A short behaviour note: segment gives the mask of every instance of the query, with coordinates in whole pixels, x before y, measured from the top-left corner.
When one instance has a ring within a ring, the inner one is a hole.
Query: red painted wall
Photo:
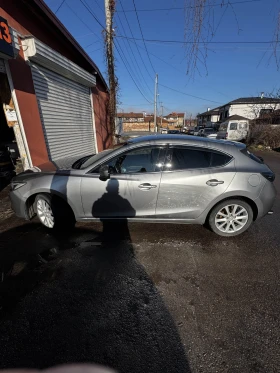
[[[23,36],[32,35],[77,64],[89,72],[93,74],[96,70],[92,64],[80,54],[59,28],[51,22],[37,5],[31,0],[0,0],[0,15],[8,21],[9,25],[15,29]],[[30,68],[24,59],[22,49],[19,55],[15,60],[9,60],[9,64],[20,110],[32,160],[34,165],[38,165],[44,162],[48,161],[48,156],[43,131]],[[97,74],[97,87],[93,89],[93,98],[98,149],[100,151],[111,145],[111,136],[108,132],[109,128],[107,114],[107,105],[108,95],[106,87],[101,78]]]
[[[98,150],[99,152],[111,146],[112,144],[112,137],[109,124],[109,119],[107,111],[108,99],[108,95],[102,84],[100,84],[98,77],[96,87],[92,88],[93,96],[93,102],[95,122],[97,142]]]

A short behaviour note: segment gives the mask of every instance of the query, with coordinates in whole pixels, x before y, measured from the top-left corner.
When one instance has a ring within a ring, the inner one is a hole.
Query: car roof
[[[153,135],[139,137],[128,140],[127,143],[131,145],[134,144],[136,145],[153,143],[164,144],[177,144],[192,145],[206,147],[212,147],[220,149],[224,149],[230,146],[234,146],[241,149],[247,147],[244,144],[232,141],[224,140],[220,140],[202,137],[193,136],[182,134],[151,134]]]

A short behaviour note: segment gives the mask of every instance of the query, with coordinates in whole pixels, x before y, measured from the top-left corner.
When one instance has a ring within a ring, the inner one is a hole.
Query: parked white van
[[[249,120],[246,118],[241,116],[235,115],[233,115],[225,120],[225,121],[221,123],[217,136],[217,139],[225,139],[235,141],[241,141],[246,140],[249,130]]]

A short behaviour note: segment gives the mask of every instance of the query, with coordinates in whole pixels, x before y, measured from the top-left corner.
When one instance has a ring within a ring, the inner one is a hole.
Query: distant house
[[[167,120],[169,127],[171,126],[175,128],[182,127],[184,126],[185,114],[183,113],[178,113],[174,112],[169,114],[165,116],[164,115],[164,120]]]
[[[197,115],[198,123],[199,124],[208,126],[216,123],[220,123],[224,121],[229,117],[234,115],[238,115],[246,118],[252,120],[260,117],[261,115],[273,112],[276,110],[280,109],[280,98],[274,98],[266,97],[260,96],[262,97],[249,97],[241,98],[231,101],[224,105],[213,109],[211,111],[210,107],[207,112]]]
[[[218,107],[211,110],[210,108],[205,112],[197,115],[197,120],[198,120],[197,124],[199,125],[203,125],[207,126],[213,123],[217,123],[219,121],[220,117],[220,107]]]
[[[128,113],[118,113],[117,115],[117,119],[122,121],[122,131],[124,132],[137,131],[145,131],[154,132],[154,115],[146,115],[143,113],[137,113],[132,112]],[[158,128],[162,127],[167,128],[169,123],[168,121],[163,118],[157,116],[156,119]]]
[[[239,115],[245,117],[249,119],[255,119],[259,117],[261,113],[268,110],[273,111],[280,109],[280,99],[276,98],[262,97],[250,97],[248,98],[240,98],[232,101],[221,107],[220,108],[220,121],[222,121],[228,117],[234,115]]]

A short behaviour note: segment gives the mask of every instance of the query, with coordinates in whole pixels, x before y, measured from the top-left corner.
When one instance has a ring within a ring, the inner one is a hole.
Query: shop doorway
[[[15,174],[23,171],[23,168],[14,129],[14,126],[17,125],[17,119],[16,115],[9,85],[7,77],[5,73],[1,72],[0,75],[0,191],[9,184],[12,178]]]

